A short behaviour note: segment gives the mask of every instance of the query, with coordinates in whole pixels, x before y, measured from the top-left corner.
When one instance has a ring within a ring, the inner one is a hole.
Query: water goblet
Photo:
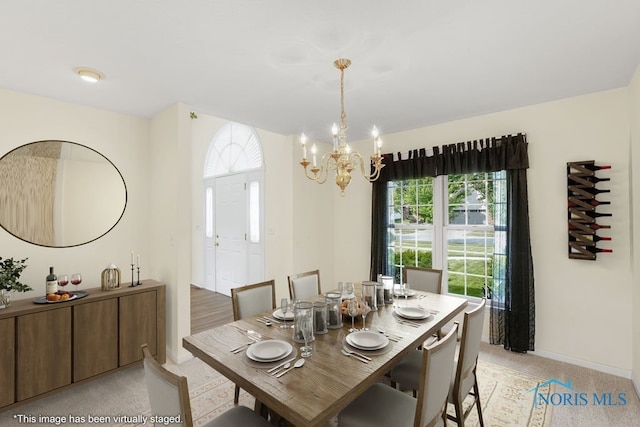
[[[365,326],[365,321],[367,314],[371,311],[371,307],[369,305],[366,300],[363,300],[362,305],[362,323],[363,325],[361,330],[363,331],[367,331],[370,329]]]
[[[282,298],[281,301],[281,305],[280,305],[284,321],[284,322],[280,327],[285,329],[290,327],[286,322],[286,314],[288,313],[289,309],[289,303],[287,298]]]
[[[358,314],[358,310],[359,306],[358,302],[355,298],[350,300],[349,301],[347,305],[347,314],[351,317],[352,323],[352,327],[347,331],[352,332],[356,332],[357,330],[354,325],[354,320],[355,318]]]
[[[82,281],[82,277],[80,273],[75,273],[71,275],[71,283],[76,286],[76,290],[78,285],[79,286]]]
[[[394,302],[393,306],[397,309],[400,308],[399,298],[403,295],[403,288],[402,284],[396,283],[394,283],[393,288],[393,294]]]

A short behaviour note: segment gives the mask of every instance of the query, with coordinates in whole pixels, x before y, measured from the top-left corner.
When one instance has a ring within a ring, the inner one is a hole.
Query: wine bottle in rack
[[[54,272],[54,267],[50,267],[49,270],[49,275],[46,276],[46,294],[53,294],[57,293],[58,289],[58,283],[56,274]]]
[[[594,171],[609,169],[613,168],[612,167],[611,165],[602,165],[598,166],[594,164],[588,164],[586,165],[581,165],[585,168]]]
[[[586,247],[587,250],[594,253],[611,253],[614,251],[611,249],[605,249],[593,247]]]
[[[584,237],[595,242],[604,241],[610,241],[613,239],[610,237],[604,237],[600,236],[593,234],[595,235],[585,235]]]
[[[579,190],[583,191],[590,194],[596,195],[597,194],[604,193],[608,193],[612,190],[608,189],[604,189],[588,188],[579,188]],[[579,195],[582,193],[578,191],[577,190],[576,192],[577,188],[573,188],[575,189],[570,188],[568,192],[572,195]]]
[[[612,203],[609,201],[599,201],[595,199],[586,199],[588,200],[583,199],[579,199],[580,201],[585,203],[586,204],[594,206],[605,205],[609,205]],[[571,201],[569,201],[568,204],[569,207],[573,207],[580,206],[579,204]]]
[[[586,227],[590,228],[594,230],[605,229],[609,229],[612,227],[609,225],[602,225],[594,223],[590,224],[580,224]],[[569,229],[578,229],[582,228],[575,225],[576,224],[569,223]]]

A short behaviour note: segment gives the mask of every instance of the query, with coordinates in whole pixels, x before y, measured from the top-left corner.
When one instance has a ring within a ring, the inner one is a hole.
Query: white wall
[[[632,285],[631,276],[629,202],[629,128],[627,88],[615,90],[507,111],[384,136],[384,152],[395,152],[520,132],[528,135],[530,166],[528,173],[529,202],[536,291],[536,349],[538,353],[629,376],[631,369],[631,353]],[[612,193],[600,198],[612,201],[613,219],[601,222],[612,224],[612,229],[599,234],[612,236],[613,254],[599,254],[597,261],[570,260],[567,256],[567,236],[566,161],[592,160],[604,164],[612,164],[610,188]],[[335,268],[339,275],[345,276],[352,272],[366,278],[369,266],[370,202],[370,186],[355,176],[345,199],[335,203],[335,216],[343,221],[335,224]],[[362,141],[355,148],[365,151],[371,143]]]
[[[631,211],[632,225],[632,253],[633,267],[632,288],[633,292],[632,301],[633,318],[632,323],[632,369],[633,373],[632,378],[637,392],[640,396],[640,277],[640,259],[638,255],[640,248],[640,199],[640,172],[631,167],[631,184],[632,188],[631,197],[633,206]],[[639,65],[629,87],[631,138],[631,148],[630,165],[640,164],[640,67]]]
[[[14,299],[39,297],[45,293],[45,278],[48,273],[49,266],[54,266],[56,272],[83,273],[84,280],[79,289],[100,286],[100,273],[111,261],[121,268],[123,280],[130,281],[130,250],[141,253],[143,260],[148,259],[147,244],[147,231],[144,225],[149,214],[146,198],[148,191],[148,120],[56,101],[45,98],[0,89],[0,157],[18,146],[31,142],[49,139],[56,139],[76,142],[92,148],[109,158],[120,171],[126,183],[129,197],[125,213],[116,227],[103,237],[86,245],[61,249],[43,247],[24,242],[0,229],[0,256],[4,258],[29,258],[27,267],[20,280],[34,288],[32,292],[14,295]],[[142,275],[149,278],[148,271],[143,264]]]

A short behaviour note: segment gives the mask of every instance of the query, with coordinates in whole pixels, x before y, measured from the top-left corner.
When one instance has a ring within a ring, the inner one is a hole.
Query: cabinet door
[[[157,312],[156,291],[150,291],[119,298],[119,365],[123,366],[137,361],[142,360],[142,354],[141,345],[146,343],[151,353],[155,355],[157,351]]]
[[[0,319],[0,331],[3,331],[0,335],[0,367],[2,367],[3,373],[0,377],[0,407],[14,403],[15,399],[15,377],[13,373],[15,372],[15,318]]]
[[[72,333],[71,312],[71,307],[65,307],[17,317],[17,354],[16,360],[17,370],[17,400],[20,401],[71,383],[71,337]]]
[[[118,367],[118,299],[112,299],[77,305],[73,309],[74,338],[73,351],[73,378],[74,382],[114,369]]]

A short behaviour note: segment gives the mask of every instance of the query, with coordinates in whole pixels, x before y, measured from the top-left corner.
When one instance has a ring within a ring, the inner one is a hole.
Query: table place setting
[[[373,360],[368,356],[374,356],[384,354],[391,350],[393,342],[397,342],[389,338],[385,335],[381,333],[373,331],[357,331],[349,334],[344,337],[342,343],[342,353],[347,356],[354,356],[363,363],[367,363]]]

